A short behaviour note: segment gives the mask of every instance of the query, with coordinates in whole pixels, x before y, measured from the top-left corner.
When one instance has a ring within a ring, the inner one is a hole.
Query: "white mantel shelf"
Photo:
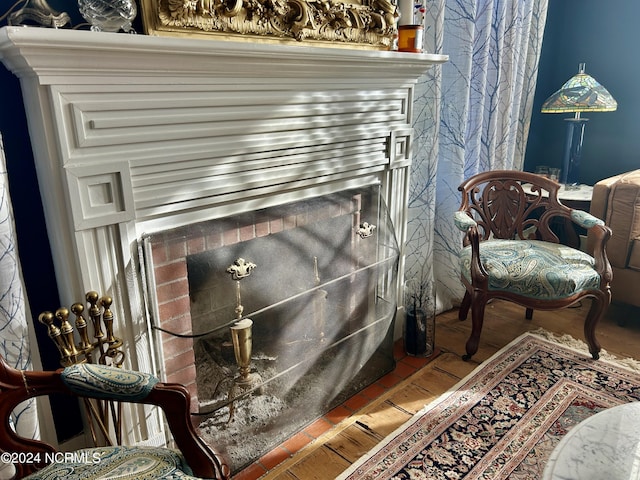
[[[0,31],[0,50],[4,64],[20,77],[37,73],[41,83],[55,83],[62,72],[73,69],[79,73],[72,81],[83,83],[90,81],[92,76],[105,74],[113,78],[121,77],[123,84],[144,77],[172,72],[179,78],[211,75],[212,70],[223,76],[234,76],[244,73],[248,75],[256,71],[275,77],[286,77],[293,71],[314,80],[342,74],[371,81],[381,76],[386,79],[417,78],[431,65],[445,63],[449,56],[351,48],[314,47],[291,44],[252,43],[211,39],[164,37],[25,27],[3,27]]]
[[[20,80],[61,303],[70,306],[91,289],[113,297],[117,328],[128,347],[126,366],[163,376],[161,346],[151,325],[157,306],[153,288],[147,289],[138,243],[144,234],[374,184],[380,185],[402,250],[406,235],[407,207],[413,135],[412,125],[414,86],[429,68],[447,61],[447,56],[371,50],[106,33],[30,27],[4,27],[0,29],[0,59]],[[161,419],[132,410],[128,437],[131,442],[159,444],[165,441]],[[401,291],[403,268],[402,251],[396,288]]]

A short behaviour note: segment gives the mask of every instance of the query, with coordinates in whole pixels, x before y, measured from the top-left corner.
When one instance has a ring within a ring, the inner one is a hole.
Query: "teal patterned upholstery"
[[[594,270],[594,258],[579,250],[559,244],[534,240],[488,240],[480,243],[480,258],[489,276],[489,290],[515,293],[527,297],[550,300],[565,298],[575,293],[590,289],[599,289],[600,275]],[[461,251],[460,262],[463,273],[470,283],[471,246],[467,246]]]
[[[460,211],[456,211],[454,214],[454,222],[457,228],[465,233],[469,228],[477,225],[477,222],[469,216],[466,212]]]
[[[24,478],[30,480],[96,480],[100,479],[173,480],[185,480],[196,479],[180,453],[176,451],[157,447],[135,447],[113,446],[84,449],[74,452],[70,458],[60,462],[56,462],[35,473]]]
[[[605,225],[604,221],[584,211],[575,209],[571,211],[571,220],[583,228],[587,229],[591,228],[596,225]]]
[[[84,396],[91,396],[97,398],[106,398],[118,401],[134,401],[144,399],[159,380],[154,375],[107,366],[92,364],[79,364],[67,367],[62,372],[61,377],[66,386],[77,395]]]

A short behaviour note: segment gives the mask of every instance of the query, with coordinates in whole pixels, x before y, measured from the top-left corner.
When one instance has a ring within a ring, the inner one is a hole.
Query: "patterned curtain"
[[[449,309],[461,301],[464,290],[461,284],[457,256],[463,234],[455,228],[452,218],[460,203],[458,187],[464,179],[476,173],[494,169],[522,169],[532,110],[539,58],[546,19],[548,0],[426,0],[425,51],[450,55],[448,63],[430,69],[416,88],[414,111],[414,158],[410,193],[406,277],[435,285],[438,312]]]
[[[2,140],[0,135],[0,353],[10,366],[20,369],[31,369],[32,365],[26,312],[27,310],[15,234],[12,206],[9,192],[6,165]],[[21,436],[29,438],[39,438],[39,433],[35,399],[20,404],[13,414],[13,426]]]

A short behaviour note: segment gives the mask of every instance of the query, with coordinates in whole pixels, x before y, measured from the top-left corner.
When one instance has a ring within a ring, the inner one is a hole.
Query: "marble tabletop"
[[[561,185],[558,191],[558,198],[561,200],[565,200],[584,201],[591,202],[593,191],[593,186],[582,184],[569,186]],[[531,189],[532,185],[530,184],[523,184],[523,190],[527,193],[532,193]],[[547,191],[543,191],[542,194],[544,196],[548,195]]]
[[[640,402],[632,402],[607,409],[596,414],[577,425],[566,434],[553,451],[545,468],[543,480],[640,480]]]

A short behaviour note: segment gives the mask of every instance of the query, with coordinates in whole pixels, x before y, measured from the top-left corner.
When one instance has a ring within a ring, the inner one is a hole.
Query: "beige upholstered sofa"
[[[590,211],[595,216],[603,220],[612,229],[613,234],[607,245],[607,253],[613,269],[613,280],[611,284],[612,297],[614,302],[621,302],[640,307],[640,169],[599,181],[594,187]],[[591,252],[592,239],[588,239],[587,248]]]

